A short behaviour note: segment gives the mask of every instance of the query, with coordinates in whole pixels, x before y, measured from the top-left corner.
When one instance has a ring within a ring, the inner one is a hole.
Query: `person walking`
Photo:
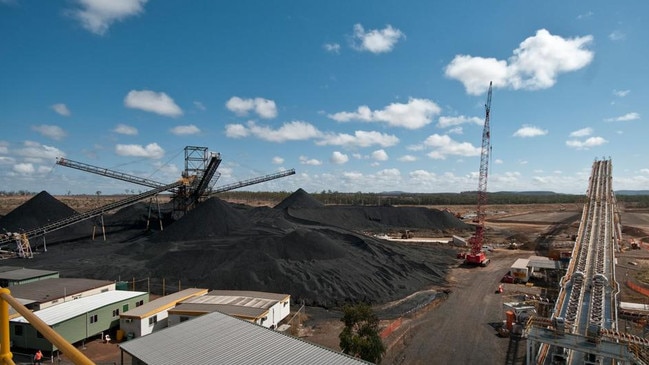
[[[42,361],[43,355],[40,349],[35,353],[34,358],[34,364],[42,365]]]

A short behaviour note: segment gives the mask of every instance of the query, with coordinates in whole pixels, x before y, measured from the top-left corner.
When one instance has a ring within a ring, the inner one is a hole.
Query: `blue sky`
[[[649,3],[645,1],[546,1],[542,2],[466,1],[222,1],[72,0],[66,1],[0,0],[0,126],[0,190],[48,191],[52,194],[117,193],[145,188],[55,165],[58,156],[168,183],[178,179],[184,167],[184,146],[204,146],[223,155],[217,186],[293,168],[297,174],[254,186],[246,190],[375,192],[399,190],[424,193],[477,190],[481,139],[487,86],[494,81],[488,191],[546,190],[583,195],[594,159],[612,158],[615,189],[649,189],[649,163],[647,159],[649,76]]]

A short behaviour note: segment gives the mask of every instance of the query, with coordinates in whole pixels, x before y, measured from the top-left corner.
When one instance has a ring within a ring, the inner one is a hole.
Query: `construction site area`
[[[219,291],[278,293],[290,298],[292,313],[283,324],[293,328],[291,334],[339,353],[341,307],[350,303],[369,302],[381,321],[381,338],[386,347],[382,364],[578,364],[649,363],[649,341],[646,337],[649,287],[638,275],[649,271],[649,256],[645,242],[649,236],[649,212],[618,204],[612,189],[612,160],[595,160],[583,204],[489,205],[487,199],[490,88],[487,101],[476,206],[466,207],[325,205],[300,188],[278,201],[254,206],[221,199],[217,194],[295,174],[289,170],[223,186],[215,186],[222,156],[203,147],[185,147],[185,168],[177,182],[159,182],[64,158],[56,159],[58,165],[150,188],[142,193],[111,198],[106,204],[77,209],[44,191],[12,206],[3,201],[0,219],[2,266],[55,271],[63,278],[81,278],[123,283],[130,290],[161,296],[191,288]],[[130,344],[86,350],[98,362],[120,362],[120,350],[131,351]],[[459,210],[470,211],[470,215],[455,214]]]

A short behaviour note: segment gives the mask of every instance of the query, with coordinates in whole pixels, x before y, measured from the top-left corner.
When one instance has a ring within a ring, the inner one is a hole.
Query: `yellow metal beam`
[[[10,352],[8,356],[10,363],[6,363],[5,353],[5,349],[9,350],[9,335],[8,304],[24,317],[29,323],[62,352],[76,365],[94,365],[95,363],[89,359],[81,352],[56,332],[31,311],[10,295],[9,289],[5,288],[0,288],[0,325],[0,334],[2,337],[0,344],[0,353],[3,363],[12,364]]]

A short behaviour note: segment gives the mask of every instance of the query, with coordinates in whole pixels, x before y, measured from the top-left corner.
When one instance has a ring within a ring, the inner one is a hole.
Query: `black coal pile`
[[[295,208],[321,208],[326,206],[320,202],[307,193],[307,192],[300,188],[277,205],[274,207],[277,209],[285,209],[290,207]]]
[[[78,213],[73,209],[55,198],[45,191],[44,190],[16,208],[0,219],[0,232],[24,232],[39,228],[69,217]],[[87,237],[92,235],[92,222],[88,221],[84,221],[47,234],[46,238],[48,243],[73,240]],[[36,244],[32,242],[32,247]]]
[[[139,203],[104,218],[108,227],[123,227],[124,232],[109,233],[107,240],[87,240],[56,245],[20,264],[27,267],[58,270],[62,277],[80,277],[115,280],[122,278],[163,278],[170,282],[181,282],[183,287],[203,287],[209,289],[255,290],[290,294],[295,301],[318,306],[333,307],[350,302],[364,301],[378,304],[400,299],[420,290],[445,285],[448,268],[456,263],[454,250],[444,245],[425,247],[381,240],[359,233],[364,228],[373,225],[384,227],[398,226],[412,228],[423,226],[447,231],[460,229],[464,225],[456,218],[434,210],[387,207],[326,207],[300,189],[273,208],[231,204],[216,198],[209,199],[161,231],[153,229],[143,234],[149,206]],[[38,203],[35,211],[24,212],[25,218],[45,209],[50,211],[49,218],[55,215],[52,206],[71,209],[56,200],[48,199],[49,203]],[[35,201],[49,197],[45,194]]]
[[[158,242],[183,241],[214,238],[226,236],[233,234],[236,232],[248,230],[252,225],[247,216],[232,207],[227,203],[213,196],[189,212],[181,219],[175,222],[154,237],[151,241]]]
[[[350,209],[347,218],[354,222],[335,226],[341,220],[330,215],[339,212],[325,207],[313,208],[320,203],[301,190],[290,196],[275,208],[235,209],[228,203],[212,198],[163,231],[155,235],[145,247],[139,246],[140,254],[148,258],[147,267],[153,276],[180,279],[187,285],[219,289],[254,290],[290,293],[294,299],[311,305],[336,306],[347,302],[364,301],[379,303],[397,299],[431,286],[443,285],[449,265],[455,262],[454,250],[441,247],[429,248],[409,246],[368,237],[350,230],[348,226],[365,226],[368,218],[358,218],[367,214],[363,207],[358,207],[355,213]],[[454,216],[455,223],[443,214],[429,214],[426,209],[415,209],[400,213],[399,208],[377,207],[377,211],[368,210],[378,219],[408,227],[423,225],[439,218],[443,222],[435,222],[434,227],[463,227]],[[285,213],[305,203],[310,214],[307,221]]]

